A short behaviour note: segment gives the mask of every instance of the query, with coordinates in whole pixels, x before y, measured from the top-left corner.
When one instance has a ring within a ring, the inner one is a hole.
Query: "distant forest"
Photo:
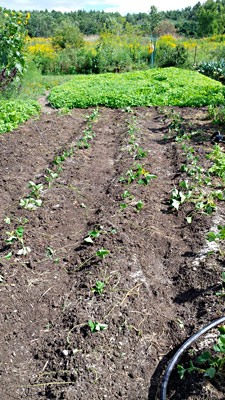
[[[201,37],[225,33],[225,0],[207,0],[204,4],[198,3],[193,7],[186,7],[186,9],[163,12],[158,12],[156,7],[152,6],[148,13],[141,13],[133,14],[129,13],[123,17],[118,13],[107,13],[103,11],[91,11],[87,12],[82,10],[66,13],[55,11],[29,11],[31,15],[27,26],[29,37],[49,37],[54,36],[55,31],[63,24],[72,24],[79,28],[80,32],[85,35],[94,35],[99,34],[105,30],[113,31],[119,33],[128,28],[135,29],[142,32],[145,36],[153,33],[157,34],[176,33],[183,36],[190,37]]]

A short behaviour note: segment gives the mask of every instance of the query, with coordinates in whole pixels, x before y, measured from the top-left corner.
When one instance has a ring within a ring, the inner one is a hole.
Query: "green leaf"
[[[210,242],[216,241],[218,238],[216,234],[212,232],[210,232],[206,235],[206,239]]]
[[[88,237],[83,240],[87,243],[89,243],[93,244],[93,241],[91,237]]]
[[[179,378],[182,380],[186,371],[188,370],[186,369],[181,365],[177,365],[178,375],[179,373]]]
[[[192,222],[192,217],[187,217],[185,218],[188,223],[191,224]]]
[[[5,256],[4,257],[5,259],[10,260],[13,254],[14,253],[10,252]]]
[[[190,366],[187,370],[189,374],[190,373],[197,370],[197,369],[199,369],[194,366],[192,361],[190,361]]]
[[[197,358],[197,362],[198,364],[202,364],[211,359],[211,356],[209,352],[207,351],[205,352]]]
[[[90,321],[88,322],[90,327],[91,332],[94,332],[95,330],[95,325],[92,320],[88,320]]]
[[[101,256],[99,257],[104,258],[108,253],[109,255],[109,251],[105,249],[100,249],[96,252],[96,256]]]
[[[24,231],[24,227],[18,227],[15,232],[16,232],[16,235],[20,238],[24,237],[23,236]]]
[[[177,199],[172,199],[172,204],[170,205],[178,211],[180,205],[180,201],[176,200]]]
[[[6,216],[4,219],[4,221],[6,224],[10,224],[11,222],[10,218]]]
[[[93,231],[90,231],[89,230],[88,235],[93,237],[96,238],[100,236],[100,231],[98,230],[91,230]]]
[[[216,373],[216,369],[213,367],[209,367],[211,368],[208,368],[204,374],[205,377],[214,378],[214,377]]]

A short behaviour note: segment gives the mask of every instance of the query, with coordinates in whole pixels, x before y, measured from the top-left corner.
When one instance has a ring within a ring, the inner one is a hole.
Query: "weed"
[[[54,255],[55,251],[50,247],[47,247],[46,251],[46,255],[52,260],[56,263],[60,262],[59,261],[59,259],[57,258],[54,259]]]

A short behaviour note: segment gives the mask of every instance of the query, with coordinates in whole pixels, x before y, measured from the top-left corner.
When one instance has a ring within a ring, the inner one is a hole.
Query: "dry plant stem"
[[[134,291],[140,288],[140,286],[144,283],[140,283],[138,284],[127,292],[125,296],[123,297],[122,301],[117,303],[113,306],[109,312],[104,318],[104,320],[106,320],[116,307],[123,305],[123,304],[127,298],[128,297],[133,294]],[[138,294],[140,293],[135,293]]]
[[[71,345],[71,343],[69,339],[69,338],[71,334],[76,328],[85,326],[86,325],[84,322],[83,324],[79,324],[72,327],[72,328],[68,333],[66,339],[67,344]]]
[[[65,385],[69,384],[73,385],[76,383],[71,381],[67,382],[62,382],[58,381],[60,382],[49,382],[36,384],[30,385],[20,385],[15,387],[20,388],[31,388],[47,386],[52,385]]]

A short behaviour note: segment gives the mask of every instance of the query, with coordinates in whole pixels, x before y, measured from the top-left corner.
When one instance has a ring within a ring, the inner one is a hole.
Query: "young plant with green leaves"
[[[7,231],[6,234],[8,237],[5,241],[7,244],[11,245],[15,242],[19,242],[22,246],[22,248],[18,250],[16,254],[19,255],[23,255],[25,256],[31,252],[31,251],[30,247],[24,245],[24,241],[23,237],[24,233],[24,227],[20,226],[19,227],[12,231]],[[4,258],[9,259],[11,258],[13,254],[12,251]]]
[[[105,287],[105,282],[99,281],[97,281],[94,287],[91,288],[91,290],[95,293],[99,294],[100,295],[102,294]]]
[[[19,206],[20,204],[20,207],[24,208],[30,211],[33,211],[37,209],[37,208],[42,206],[42,200],[40,199],[35,199],[31,197],[28,198],[20,199]]]
[[[105,330],[109,327],[108,326],[107,324],[103,324],[96,321],[97,322],[93,322],[92,320],[89,320],[88,324],[90,328],[91,332],[92,333],[93,333]]]
[[[224,245],[225,237],[225,224],[224,226],[218,225],[217,229],[219,230],[216,232],[210,232],[206,235],[206,239],[210,242],[216,242],[218,245],[218,250],[222,257],[223,256],[225,255],[225,251],[222,246]]]
[[[218,328],[220,335],[217,342],[218,343],[213,345],[214,352],[207,351],[202,354],[197,358],[196,362],[197,366],[195,366],[191,360],[189,368],[185,368],[181,365],[177,365],[178,373],[182,380],[186,372],[190,373],[194,371],[201,373],[206,377],[213,379],[216,374],[225,374],[225,327],[222,326]]]
[[[29,192],[29,197],[33,197],[32,196],[36,197],[36,199],[39,199],[40,197],[40,195],[43,190],[43,184],[36,184],[32,181],[29,181],[28,183],[28,187],[32,189],[30,193]]]

